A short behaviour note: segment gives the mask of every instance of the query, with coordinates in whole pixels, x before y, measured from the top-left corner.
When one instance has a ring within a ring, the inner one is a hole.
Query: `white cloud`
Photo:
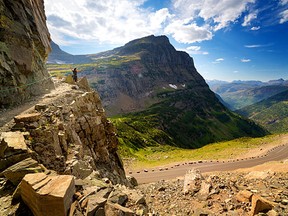
[[[200,46],[190,46],[185,49],[177,49],[180,50],[184,51],[191,55],[206,55],[210,54],[206,51],[202,51]]]
[[[199,46],[192,46],[185,48],[188,50],[197,51],[198,51],[202,48]]]
[[[250,26],[251,25],[251,21],[257,18],[257,12],[252,12],[254,13],[251,13],[244,17],[244,23],[243,21],[242,26]]]
[[[218,64],[222,62],[223,60],[224,62],[224,58],[219,58],[217,59],[211,63],[215,64]]]
[[[240,60],[242,63],[246,63],[251,61],[251,59],[242,59]]]
[[[133,39],[153,34],[155,35],[166,34],[172,36],[177,42],[188,44],[212,39],[214,32],[220,29],[228,27],[231,23],[236,22],[241,15],[249,9],[249,4],[254,3],[256,0],[177,0],[171,0],[172,7],[156,10],[152,8],[143,9],[143,4],[148,0],[60,0],[46,0],[45,7],[47,18],[47,24],[54,41],[60,45],[64,45],[76,43],[91,43],[115,45],[121,45]],[[197,54],[209,54],[198,50],[189,50]],[[252,20],[247,18],[246,25]],[[199,23],[199,17],[203,22]]]
[[[254,26],[250,29],[253,31],[256,31],[260,29],[262,27],[258,26]]]
[[[197,24],[196,23],[192,23],[188,24],[186,20],[175,20],[167,26],[164,30],[164,33],[169,34],[171,34],[176,41],[182,43],[190,43],[199,42],[205,40],[211,40],[213,36],[212,32],[208,30],[206,26],[201,26],[203,27],[197,26]]]
[[[65,41],[69,43],[72,43],[78,40],[95,41],[99,43],[118,44],[122,44],[136,38],[154,34],[161,34],[163,29],[163,24],[172,16],[166,8],[154,12],[140,7],[145,0],[71,0],[47,0],[45,3],[45,7],[47,19],[47,24],[53,39],[57,42],[61,44]]]
[[[288,21],[288,9],[280,13],[281,19],[280,20],[280,24],[282,24]]]
[[[263,47],[263,45],[256,44],[254,45],[245,45],[246,48],[256,48]]]
[[[288,4],[288,0],[281,0],[280,3],[282,5],[284,5]]]
[[[195,0],[172,0],[174,8],[183,19],[188,18],[192,19],[198,17],[198,16],[202,18],[207,22],[214,23],[214,30],[216,31],[223,28],[227,27],[231,22],[235,22],[241,15],[242,13],[246,11],[249,3],[255,3],[255,0],[239,0],[235,1],[227,0],[201,0],[203,1]]]
[[[219,61],[224,61],[224,58],[219,58],[214,61],[221,62]]]

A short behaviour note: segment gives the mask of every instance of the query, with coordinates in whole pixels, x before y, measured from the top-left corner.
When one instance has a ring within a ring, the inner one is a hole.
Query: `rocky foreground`
[[[138,188],[145,196],[149,211],[155,215],[232,215],[288,215],[288,173],[262,172],[257,171],[253,172],[243,172],[239,173],[235,172],[228,172],[209,174],[205,174],[204,177],[198,172],[194,170],[187,174],[183,180],[163,181],[146,185],[140,185]]]

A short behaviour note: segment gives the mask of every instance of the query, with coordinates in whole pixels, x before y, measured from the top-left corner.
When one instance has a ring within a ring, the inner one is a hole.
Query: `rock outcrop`
[[[34,95],[42,93],[54,87],[53,84],[45,67],[45,63],[51,48],[50,47],[50,35],[46,26],[46,17],[45,17],[43,0],[37,0],[29,1],[21,0],[17,1],[9,0],[0,0],[0,14],[1,12],[0,25],[1,29],[0,34],[0,108],[7,107],[20,103]]]
[[[113,185],[119,184],[131,187],[133,185],[126,178],[122,162],[117,152],[118,142],[115,129],[111,122],[107,119],[98,94],[88,87],[87,79],[83,78],[76,85],[70,84],[71,91],[61,97],[57,97],[49,103],[43,104],[37,104],[27,112],[14,117],[14,123],[10,123],[10,131],[0,133],[0,195],[3,191],[10,191],[10,196],[6,192],[6,196],[10,198],[15,189],[13,197],[21,198],[35,215],[41,215],[45,208],[46,215],[67,215],[70,208],[75,211],[81,212],[85,215],[92,215],[96,212],[112,212],[127,212],[132,215],[133,211],[125,206],[128,201],[128,191],[125,195],[119,190],[115,191]],[[85,195],[82,200],[77,201],[79,205],[72,207],[72,198],[76,189]],[[5,208],[5,215],[19,210],[13,205]],[[76,178],[76,188],[73,183]],[[80,202],[84,207],[79,208]],[[82,191],[90,187],[89,191]],[[3,201],[1,197],[0,201],[1,205]]]
[[[98,94],[94,91],[87,91],[78,87],[51,104],[37,104],[31,113],[19,115],[15,117],[15,130],[26,131],[29,135],[26,140],[30,149],[32,157],[47,168],[55,171],[61,174],[71,174],[78,178],[83,179],[90,175],[94,170],[100,178],[108,177],[114,184],[120,183],[124,185],[128,183],[126,179],[121,160],[117,153],[118,140],[114,126],[107,119]],[[79,81],[81,87],[85,81]]]

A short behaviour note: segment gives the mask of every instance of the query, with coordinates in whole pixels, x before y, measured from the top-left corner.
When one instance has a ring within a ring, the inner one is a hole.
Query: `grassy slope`
[[[267,99],[252,105],[246,107],[239,110],[238,112],[243,115],[257,122],[262,125],[269,131],[272,133],[280,133],[287,132],[288,130],[288,91],[286,91],[271,97]]]
[[[162,102],[155,105],[144,111],[130,114],[123,116],[118,116],[111,118],[117,129],[120,143],[120,152],[123,157],[132,157],[145,161],[147,155],[173,151],[180,148],[199,148],[210,143],[226,140],[229,140],[245,136],[258,136],[265,135],[265,131],[261,128],[257,127],[253,122],[245,121],[235,114],[227,111],[220,104],[213,101],[215,98],[208,95],[198,95],[188,90],[187,92],[183,91],[176,91]],[[182,100],[186,97],[189,97],[194,106],[188,107]],[[195,104],[201,100],[201,97],[207,97],[205,103]],[[186,105],[185,109],[177,107],[176,103],[179,107],[182,101],[182,107]],[[210,103],[215,104],[212,107]]]
[[[123,154],[123,149],[120,150],[125,166],[127,170],[131,170],[147,168],[158,166],[168,166],[169,164],[176,163],[192,161],[197,160],[220,160],[233,159],[237,158],[246,157],[248,152],[252,152],[253,154],[248,156],[256,156],[253,152],[262,153],[258,149],[264,148],[269,145],[270,146],[275,146],[281,144],[285,144],[280,141],[282,136],[287,138],[287,133],[282,135],[271,135],[259,138],[241,138],[228,141],[219,142],[210,144],[197,149],[185,149],[174,147],[169,146],[147,147],[140,150],[134,153],[132,157],[127,155]]]

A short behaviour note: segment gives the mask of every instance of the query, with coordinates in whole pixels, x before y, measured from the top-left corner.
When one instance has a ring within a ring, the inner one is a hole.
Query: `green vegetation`
[[[269,132],[274,133],[280,133],[287,132],[288,130],[288,91],[284,91],[284,92],[278,94],[267,99],[257,103],[238,110],[239,113],[255,121],[267,129]]]
[[[256,125],[252,121],[244,120],[237,115],[226,110],[222,105],[218,103],[213,95],[210,91],[203,89],[200,95],[200,91],[196,92],[191,89],[187,89],[166,93],[168,92],[159,93],[158,97],[162,98],[162,102],[158,103],[143,111],[120,116],[116,116],[110,119],[117,127],[120,144],[119,150],[122,156],[128,158],[135,158],[139,161],[149,162],[154,165],[162,158],[158,155],[168,155],[171,160],[180,160],[189,156],[181,156],[186,152],[192,152],[184,149],[195,149],[200,148],[210,143],[233,139],[241,137],[257,137],[266,135],[266,131]]]
[[[146,168],[158,166],[164,166],[172,163],[183,162],[198,160],[219,160],[234,159],[238,157],[242,157],[250,151],[272,143],[279,144],[279,135],[270,135],[265,137],[257,138],[243,138],[235,139],[230,141],[226,141],[209,144],[200,148],[196,149],[184,149],[167,145],[155,146],[149,146],[142,148],[137,151],[133,150],[132,149],[133,155],[127,156],[127,149],[132,150],[125,146],[123,150],[123,143],[120,144],[120,154],[124,161],[126,169],[131,169],[133,170],[145,167]]]

